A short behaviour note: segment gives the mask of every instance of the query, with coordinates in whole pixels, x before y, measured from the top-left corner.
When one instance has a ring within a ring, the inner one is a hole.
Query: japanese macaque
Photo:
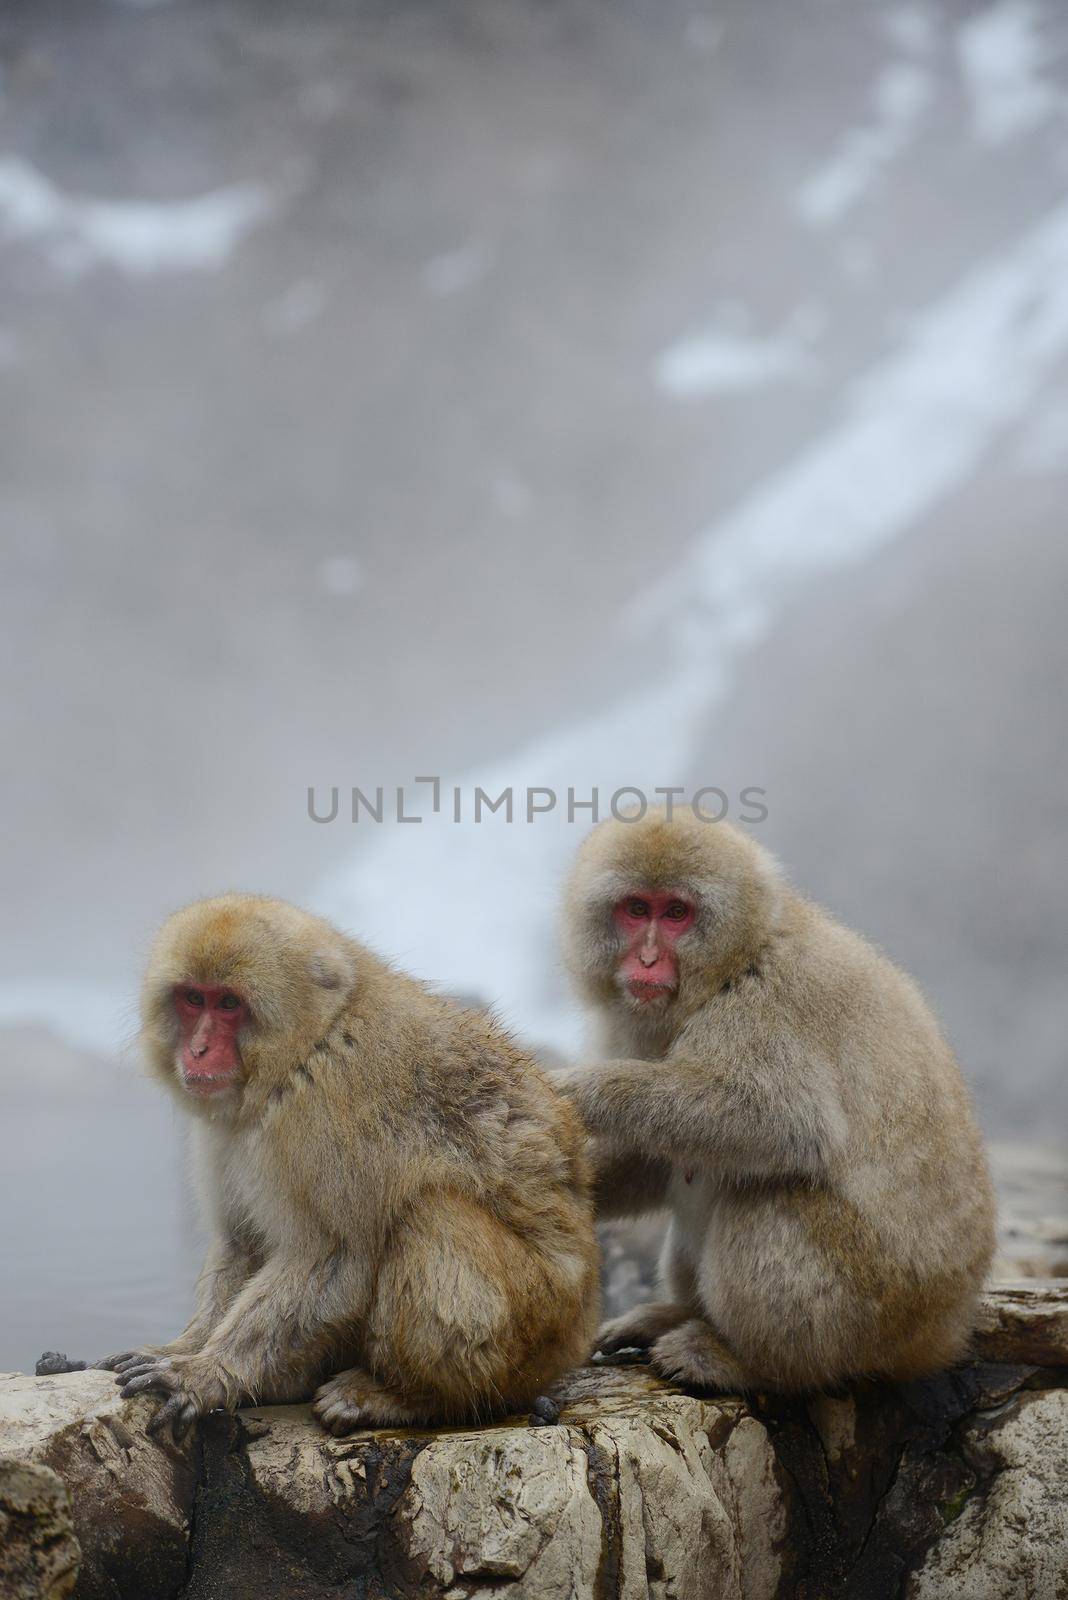
[[[126,1397],[150,1389],[166,1397],[150,1425],[182,1433],[208,1408],[313,1397],[315,1414],[336,1435],[358,1427],[482,1419],[524,1406],[589,1351],[597,1321],[597,1256],[583,1132],[573,1109],[489,1018],[441,999],[323,921],[281,901],[246,895],[227,895],[188,906],[165,923],[151,954],[142,994],[142,1041],[149,1067],[192,1115],[201,1193],[213,1236],[190,1325],[172,1343],[107,1358]]]
[[[905,1380],[941,1368],[964,1353],[993,1246],[993,1199],[981,1138],[953,1055],[914,984],[871,946],[785,886],[773,860],[750,837],[729,825],[651,812],[641,820],[606,822],[592,832],[580,850],[566,893],[565,942],[568,964],[596,1025],[594,1064],[566,1071],[561,1078],[594,1137],[599,1212],[608,1217],[666,1208],[670,1215],[661,1262],[664,1298],[610,1321],[598,1335],[602,1352],[646,1347],[653,1367],[671,1380],[716,1390],[804,1391],[865,1374]]]

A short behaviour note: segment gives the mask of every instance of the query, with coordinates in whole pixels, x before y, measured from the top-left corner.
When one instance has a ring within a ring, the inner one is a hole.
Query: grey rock
[[[307,1406],[262,1407],[208,1417],[183,1448],[145,1434],[152,1400],[120,1401],[111,1374],[91,1369],[48,1377],[0,1376],[0,1454],[57,1475],[69,1493],[84,1563],[77,1595],[120,1600],[261,1600],[265,1594],[327,1600],[363,1592],[382,1600],[641,1600],[771,1600],[786,1595],[966,1600],[1060,1600],[1065,1581],[1068,1415],[1068,1285],[1030,1282],[988,1292],[975,1362],[908,1386],[858,1383],[843,1393],[808,1397],[695,1396],[657,1379],[644,1363],[580,1368],[555,1389],[556,1427],[515,1416],[480,1428],[365,1431],[334,1440],[315,1426]],[[65,1590],[13,1590],[19,1597]]]
[[[82,1556],[72,1525],[70,1498],[66,1487],[57,1474],[45,1466],[9,1459],[0,1459],[0,1593],[8,1600],[59,1600],[73,1592]]]

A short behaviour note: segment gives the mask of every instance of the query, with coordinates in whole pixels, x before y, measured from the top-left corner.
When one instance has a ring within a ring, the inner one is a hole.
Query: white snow
[[[653,373],[658,388],[676,400],[689,400],[715,394],[752,390],[777,381],[801,377],[812,370],[811,344],[822,327],[823,318],[806,311],[794,316],[779,333],[766,336],[753,335],[748,328],[748,318],[734,306],[722,309],[706,327],[668,346],[657,359]]]
[[[970,273],[917,320],[897,352],[875,367],[850,395],[844,415],[827,433],[694,540],[690,554],[669,577],[633,602],[626,625],[639,642],[668,633],[676,650],[651,687],[626,688],[615,703],[458,779],[468,797],[477,783],[494,796],[506,785],[573,785],[581,798],[597,783],[605,801],[617,785],[715,784],[717,773],[693,770],[701,736],[747,655],[807,582],[874,555],[965,482],[992,441],[1021,417],[1068,346],[1068,209],[1065,203],[1000,257]],[[457,992],[486,994],[526,1037],[566,1050],[576,1048],[579,1025],[555,960],[554,914],[560,881],[584,828],[554,814],[530,824],[496,817],[454,825],[446,787],[441,813],[416,826],[365,825],[350,866],[313,894],[315,905],[411,968]]]
[[[100,263],[135,277],[168,271],[215,269],[223,265],[246,234],[269,216],[275,207],[269,189],[259,184],[235,184],[192,198],[167,202],[106,200],[64,193],[33,165],[17,157],[0,158],[0,231],[9,238],[41,244],[52,266],[74,276]]]
[[[999,256],[973,271],[915,321],[898,351],[874,367],[849,396],[842,417],[821,437],[694,540],[689,555],[666,580],[636,597],[622,622],[631,643],[670,637],[674,651],[650,686],[623,689],[615,702],[456,779],[469,801],[476,783],[490,794],[544,783],[585,798],[596,783],[606,804],[615,787],[715,784],[720,774],[694,767],[713,716],[749,653],[808,582],[874,555],[967,481],[986,449],[1027,413],[1068,351],[1068,202]],[[570,825],[559,811],[532,824],[495,817],[454,825],[447,779],[441,813],[413,826],[363,824],[349,867],[314,889],[309,902],[419,973],[460,993],[485,995],[525,1037],[567,1050],[576,1048],[580,1027],[555,957],[554,919],[560,882],[589,815]],[[11,981],[0,986],[0,1023],[41,1021],[70,1041],[109,1053],[130,1037],[134,998],[101,984]],[[373,787],[384,775],[355,773],[352,780]]]
[[[886,66],[875,83],[872,121],[845,132],[835,153],[802,185],[795,202],[802,217],[815,227],[834,223],[868,193],[882,171],[908,147],[933,96],[933,84],[929,70],[915,61],[901,60]]]
[[[967,20],[958,31],[958,46],[961,69],[971,100],[973,133],[980,142],[993,147],[1033,131],[1064,103],[1042,76],[1046,54],[1041,35],[1044,11],[1034,0],[1000,0]]]

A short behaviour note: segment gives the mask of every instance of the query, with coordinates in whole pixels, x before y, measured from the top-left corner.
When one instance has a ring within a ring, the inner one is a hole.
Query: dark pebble
[[[52,1351],[45,1351],[37,1361],[35,1367],[35,1376],[55,1375],[68,1372],[86,1370],[88,1363],[83,1360],[71,1360],[64,1354]]]
[[[548,1396],[538,1396],[533,1402],[529,1420],[531,1426],[546,1426],[558,1423],[560,1412],[559,1404]]]

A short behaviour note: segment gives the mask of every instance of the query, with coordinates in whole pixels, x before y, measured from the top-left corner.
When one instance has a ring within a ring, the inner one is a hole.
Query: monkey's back
[[[365,949],[358,947],[358,980],[334,1030],[352,1057],[351,1095],[354,1101],[374,1100],[384,1123],[404,1136],[425,1167],[424,1182],[459,1186],[536,1236],[539,1221],[559,1226],[561,1209],[572,1214],[571,1227],[592,1233],[590,1179],[580,1119],[530,1055],[520,1049],[492,1016],[440,996],[416,980],[391,969]]]
[[[916,1347],[915,1369],[924,1370],[956,1355],[970,1327],[975,1299],[993,1255],[995,1203],[982,1139],[960,1068],[917,984],[860,935],[842,926],[819,908],[798,898],[787,909],[782,937],[768,965],[767,981],[780,990],[773,1000],[782,1016],[795,1016],[817,1053],[830,1061],[847,1131],[845,1144],[832,1172],[830,1194],[804,1197],[800,1209],[812,1240],[854,1270],[881,1308],[887,1334],[897,1318],[901,1340]],[[921,1310],[944,1334],[945,1349],[929,1360]],[[910,1358],[899,1360],[898,1371],[906,1372]]]

